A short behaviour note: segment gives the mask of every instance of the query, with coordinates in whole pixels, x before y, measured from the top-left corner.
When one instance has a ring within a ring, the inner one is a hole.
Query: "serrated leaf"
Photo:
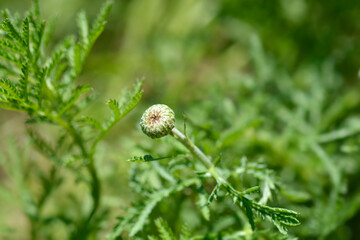
[[[60,116],[73,106],[80,96],[85,93],[92,89],[91,85],[87,84],[85,84],[77,87],[73,92],[71,97],[66,101],[62,104],[58,112],[58,116]]]
[[[55,24],[57,19],[56,15],[55,18],[54,16],[46,27],[44,33],[43,39],[43,43],[44,47],[47,47],[50,41],[55,28]]]
[[[53,52],[52,56],[48,59],[46,64],[45,64],[48,68],[48,74],[50,75],[57,66],[59,69],[60,62],[66,58],[66,53],[69,48],[73,43],[73,39],[72,37],[68,37],[64,40],[65,41],[58,46],[57,46],[55,51]]]
[[[33,0],[33,3],[31,8],[31,12],[30,12],[32,17],[36,20],[39,21],[40,19],[40,11],[39,0]]]
[[[190,240],[191,234],[191,232],[189,226],[187,224],[183,224],[185,225],[182,225],[181,231],[180,240]]]
[[[8,49],[16,53],[22,54],[26,54],[25,53],[24,49],[9,39],[7,39],[3,38],[5,39],[0,39],[0,46],[4,48]]]
[[[28,96],[28,84],[29,68],[27,63],[28,62],[24,63],[21,69],[22,73],[20,76],[21,77],[19,81],[19,89],[21,93],[25,100],[27,100]]]
[[[0,90],[2,95],[6,96],[6,98],[8,98],[18,100],[22,100],[22,98],[15,84],[10,81],[11,80],[5,79],[1,79],[0,82]]]
[[[196,179],[189,179],[169,188],[160,190],[157,192],[153,193],[150,197],[145,203],[144,207],[137,218],[135,223],[133,227],[131,229],[129,236],[132,237],[136,235],[143,227],[145,225],[146,221],[154,208],[158,202],[167,197],[171,194],[182,190],[192,185],[197,184],[198,184],[199,180],[195,178]]]
[[[19,32],[15,26],[13,24],[10,19],[9,14],[7,10],[4,10],[2,14],[4,19],[2,22],[2,29],[4,29],[7,33],[11,39],[12,39],[20,45],[26,47],[26,45]]]
[[[71,65],[73,69],[71,76],[74,80],[80,73],[82,69],[85,59],[88,55],[94,43],[98,37],[102,32],[106,24],[106,20],[109,14],[113,3],[112,1],[107,1],[103,6],[95,20],[91,28],[90,32],[88,32],[88,24],[84,13],[80,13],[77,20],[80,31],[80,36],[81,40],[76,44],[74,46],[71,51],[69,55]]]
[[[207,203],[208,201],[208,197],[206,192],[203,187],[200,187],[198,190],[198,194],[199,200],[198,198],[197,204],[200,210],[202,215],[206,221],[209,221],[210,219],[210,210]]]
[[[89,117],[85,116],[87,117],[84,117],[79,120],[80,122],[84,122],[91,126],[100,130],[103,130],[103,128],[100,122],[93,118]]]
[[[112,112],[112,116],[104,125],[104,131],[101,132],[93,144],[92,149],[93,152],[98,143],[106,134],[118,121],[129,113],[139,102],[140,101],[143,94],[142,88],[143,80],[138,80],[135,85],[132,91],[128,92],[128,96],[123,100],[121,106],[118,101],[114,100],[112,100],[108,101],[108,105]]]
[[[119,105],[118,101],[114,99],[110,99],[107,103],[107,104],[109,107],[113,115],[113,119],[115,122],[117,118],[118,120],[120,116],[120,112]]]
[[[79,29],[80,35],[80,39],[83,47],[87,47],[88,43],[89,45],[88,36],[88,24],[86,16],[86,13],[83,11],[82,11],[78,14],[77,19],[77,24]]]
[[[209,205],[215,198],[216,201],[217,197],[218,191],[220,187],[219,185],[216,185],[209,196],[207,204]]]
[[[176,239],[172,231],[168,225],[162,218],[159,218],[155,220],[155,224],[160,234],[162,240],[176,240]]]
[[[245,208],[245,212],[251,226],[252,230],[255,230],[255,227],[254,218],[251,205],[251,201],[248,199],[244,197],[240,200],[242,200],[243,207]]]
[[[0,108],[3,109],[14,111],[26,112],[27,110],[28,109],[22,106],[17,105],[10,103],[1,103],[0,101]]]
[[[22,29],[22,35],[24,43],[24,44],[27,48],[29,51],[30,36],[29,21],[30,20],[26,17],[23,22]]]
[[[2,48],[0,48],[0,57],[1,57],[10,62],[15,63],[20,69],[22,62],[19,58],[17,58],[16,54],[13,53],[6,50]]]
[[[36,31],[36,38],[34,50],[35,60],[36,62],[39,57],[40,51],[45,29],[46,23],[44,20],[39,26],[38,30],[37,28]]]
[[[134,156],[127,160],[130,162],[147,162],[157,160],[159,159],[155,159],[150,155],[145,155],[143,156]]]
[[[296,226],[300,224],[299,220],[296,218],[298,214],[297,212],[291,210],[280,208],[274,208],[267,206],[254,202],[252,202],[252,205],[253,209],[257,211],[260,215],[265,216],[278,228],[281,233],[286,234],[286,226]]]
[[[121,104],[120,107],[120,119],[126,116],[140,101],[143,95],[142,87],[144,80],[142,79],[140,80],[138,80],[133,88],[133,90],[129,93],[129,97],[125,99],[127,100]]]
[[[115,240],[117,240],[119,236],[120,236],[127,226],[136,215],[137,213],[137,209],[133,208],[131,208],[131,209],[127,211],[127,214],[123,216],[118,218],[120,220],[119,224],[116,225],[112,231],[108,236],[108,239]]]
[[[35,131],[28,129],[28,133],[32,141],[36,147],[38,151],[44,155],[45,156],[59,164],[61,164],[60,160],[57,157],[54,149],[51,145],[50,143],[49,143],[42,137],[37,133]]]
[[[42,103],[41,102],[42,98],[45,79],[46,74],[47,72],[47,68],[45,67],[38,72],[37,79],[36,79],[37,81],[34,88],[35,94],[33,94],[33,97],[38,100],[38,103],[40,107]]]
[[[102,32],[106,24],[106,21],[108,17],[113,4],[113,1],[111,0],[109,1],[108,1],[104,4],[92,25],[91,29],[88,35],[88,39],[89,45],[88,43],[88,48],[86,51],[86,55],[92,46],[96,40]]]

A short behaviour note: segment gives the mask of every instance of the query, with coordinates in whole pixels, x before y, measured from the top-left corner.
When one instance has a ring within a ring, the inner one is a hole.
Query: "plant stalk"
[[[73,139],[75,144],[80,148],[84,161],[89,161],[87,165],[86,166],[91,178],[91,195],[93,200],[93,204],[92,209],[89,215],[86,220],[85,225],[85,226],[88,225],[98,209],[100,202],[100,196],[101,186],[96,169],[94,165],[94,163],[93,152],[89,153],[84,144],[84,141],[82,137],[71,123],[68,123],[61,119],[60,117],[56,116],[50,115],[50,118],[57,122],[60,126],[64,127],[69,134],[71,135]]]
[[[206,155],[183,134],[177,129],[173,128],[171,132],[171,135],[180,142],[195,156],[199,159],[208,170],[208,171],[211,175],[216,181],[219,186],[223,186],[232,196],[240,198],[246,198],[243,196],[252,192],[260,190],[258,186],[250,188],[242,192],[239,191],[232,187],[230,183],[223,177],[221,173]]]
[[[218,183],[222,185],[226,185],[228,184],[226,180],[220,175],[215,166],[207,156],[195,145],[182,133],[177,129],[173,128],[171,132],[171,135],[185,146],[192,154],[198,158],[209,171],[210,174],[215,178]]]

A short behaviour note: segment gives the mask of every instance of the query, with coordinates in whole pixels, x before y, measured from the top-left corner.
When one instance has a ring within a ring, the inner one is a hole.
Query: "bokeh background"
[[[123,88],[131,86],[136,78],[145,77],[144,96],[139,106],[116,127],[107,137],[98,160],[105,193],[104,204],[111,209],[113,217],[105,224],[104,233],[113,227],[116,216],[123,213],[120,206],[127,206],[135,198],[128,186],[129,156],[145,153],[137,146],[144,146],[160,153],[164,150],[141,133],[137,123],[144,109],[155,103],[163,103],[172,107],[178,115],[181,128],[181,114],[186,113],[197,140],[205,151],[211,152],[211,146],[226,130],[260,119],[262,123],[255,129],[233,141],[224,154],[232,158],[227,164],[236,164],[236,158],[246,155],[250,159],[264,158],[266,163],[278,172],[281,178],[293,191],[293,201],[285,203],[302,214],[302,224],[291,232],[300,238],[356,239],[356,229],[360,229],[359,159],[360,91],[360,2],[355,0],[338,1],[284,0],[269,1],[265,0],[174,0],[116,0],[104,33],[100,36],[87,60],[79,82],[91,83],[99,96],[87,113],[101,119],[108,111],[104,106],[106,99],[118,97]],[[94,18],[103,1],[97,0],[40,0],[42,14],[47,20],[57,19],[53,44],[67,35],[76,33],[76,13],[84,9],[90,19]],[[27,220],[23,215],[18,202],[4,196],[0,201],[0,229],[18,234],[16,239],[26,239]],[[25,138],[24,126],[25,115],[2,110],[0,114],[0,127],[4,156],[8,155],[8,137],[18,142],[24,148],[29,144]],[[22,13],[30,7],[30,1],[20,0],[0,0],[0,8]],[[88,189],[75,183],[69,176],[64,188],[70,190],[76,188],[79,196]],[[29,153],[27,157],[39,162],[46,168],[48,163],[38,155]],[[348,131],[349,135],[336,135],[334,140],[325,134],[344,129]],[[0,182],[11,185],[6,173],[0,169]],[[312,140],[322,138],[320,151]],[[36,193],[36,181],[32,186]],[[49,206],[49,211],[56,206]]]

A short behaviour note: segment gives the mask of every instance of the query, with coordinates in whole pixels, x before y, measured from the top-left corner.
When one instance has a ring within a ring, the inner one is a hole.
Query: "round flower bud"
[[[168,135],[175,126],[175,113],[171,108],[166,105],[162,104],[156,104],[147,109],[144,113],[141,118],[140,125],[143,132],[147,135],[152,138],[160,138],[164,136]]]

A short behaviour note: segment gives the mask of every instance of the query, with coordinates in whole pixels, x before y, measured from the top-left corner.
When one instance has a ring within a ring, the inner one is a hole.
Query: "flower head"
[[[164,136],[168,135],[175,126],[175,113],[171,108],[166,105],[162,104],[156,104],[147,109],[142,116],[140,123],[141,128],[143,132],[147,135],[152,138],[160,138]]]

